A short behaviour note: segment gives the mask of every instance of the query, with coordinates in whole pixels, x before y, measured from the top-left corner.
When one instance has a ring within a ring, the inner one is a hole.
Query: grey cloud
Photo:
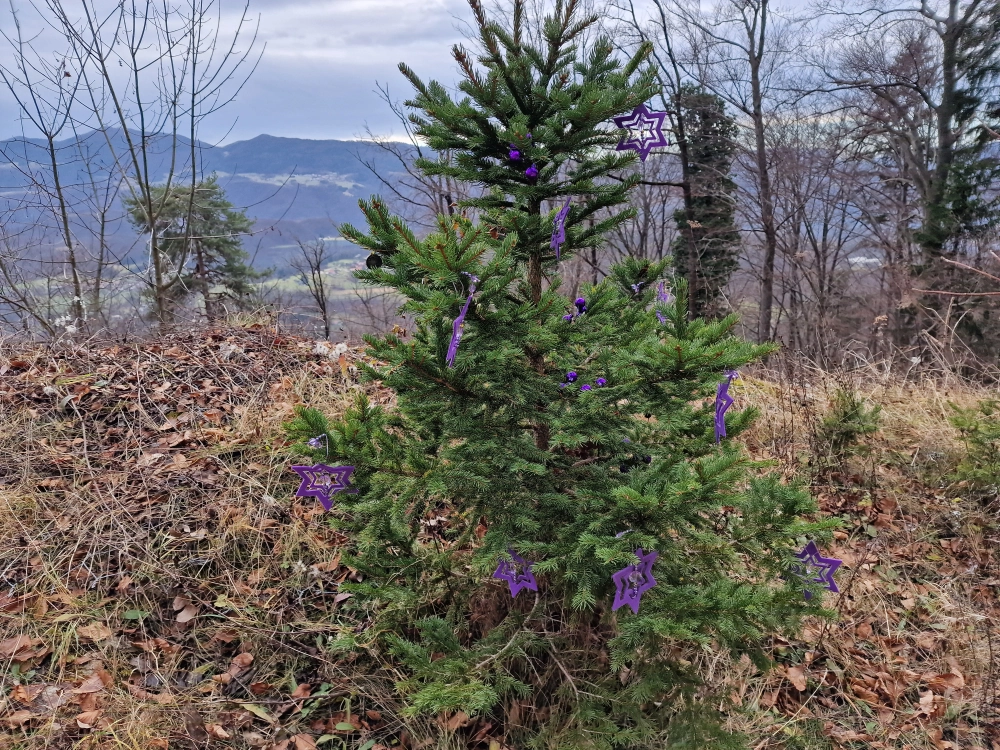
[[[469,16],[467,0],[251,0],[250,16],[260,16],[259,42],[267,43],[259,67],[234,102],[203,124],[202,136],[209,140],[230,142],[249,138],[262,133],[291,137],[320,138],[361,138],[366,125],[380,135],[401,134],[401,129],[388,108],[374,92],[377,82],[389,84],[392,95],[402,99],[410,94],[409,86],[396,69],[403,60],[425,80],[436,79],[448,85],[456,79],[450,46],[463,40],[459,27]],[[7,92],[0,87],[0,138],[19,134],[16,105]],[[220,0],[223,4],[223,26],[231,28],[243,6],[239,0]],[[0,29],[12,28],[10,9],[0,9]],[[0,45],[0,57],[7,66],[12,62],[10,50]],[[22,19],[29,17],[30,9],[24,0]]]

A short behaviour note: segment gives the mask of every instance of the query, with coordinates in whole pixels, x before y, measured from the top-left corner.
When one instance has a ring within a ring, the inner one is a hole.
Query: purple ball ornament
[[[602,387],[607,384],[607,380],[604,378],[597,378],[595,382],[596,386],[598,387]]]
[[[581,386],[581,391],[589,391],[593,388],[588,384],[583,384],[585,385]]]
[[[587,312],[586,301],[583,297],[578,297],[574,303],[577,308],[579,316]]]
[[[571,314],[566,314],[568,315],[564,315],[562,319],[567,322],[571,322],[572,321],[574,316]]]
[[[635,553],[639,561],[615,573],[612,577],[616,587],[616,592],[612,607],[613,611],[625,605],[629,606],[636,615],[638,613],[642,594],[654,587],[656,582],[652,574],[652,567],[659,554],[655,551],[644,553],[643,548],[638,548]]]
[[[521,153],[515,146],[511,145],[509,148],[508,157],[512,161],[519,161],[521,157]]]
[[[538,591],[537,582],[531,570],[533,562],[529,562],[510,549],[508,551],[511,561],[501,558],[492,577],[507,581],[511,595],[516,598],[517,594],[523,589]]]
[[[579,375],[574,371],[569,371],[566,375],[566,382],[572,383],[576,381]]]
[[[533,164],[525,170],[525,175],[528,179],[533,181],[537,179],[539,172],[537,165]]]
[[[341,466],[333,467],[322,464],[318,464],[311,466],[294,466],[290,467],[301,477],[300,486],[296,493],[296,497],[317,497],[328,512],[332,507],[332,496],[340,492],[345,492],[351,494],[358,492],[357,488],[352,488],[349,481],[355,466]]]

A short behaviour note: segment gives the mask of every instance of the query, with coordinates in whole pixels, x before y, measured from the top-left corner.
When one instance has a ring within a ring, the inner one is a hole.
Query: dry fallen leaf
[[[0,720],[10,728],[15,729],[23,726],[37,717],[33,712],[26,710],[20,710],[12,713]]]
[[[292,736],[291,741],[294,746],[295,750],[316,750],[317,745],[315,740],[311,735],[303,733]]]
[[[209,735],[214,738],[224,740],[229,739],[231,735],[219,724],[208,724],[205,728]]]
[[[0,657],[17,661],[24,661],[44,654],[44,642],[39,638],[32,638],[26,635],[20,635],[0,642]],[[41,650],[41,654],[37,652]]]
[[[85,729],[94,728],[98,723],[103,713],[103,710],[93,710],[80,713],[76,717],[76,722],[79,727]]]
[[[311,685],[303,683],[297,685],[290,698],[297,699],[308,698],[311,693]]]
[[[86,678],[79,687],[73,690],[72,693],[77,694],[93,693],[103,691],[106,686],[104,676],[107,675],[110,679],[110,675],[102,670],[98,671]]]
[[[786,669],[786,677],[798,691],[805,691],[807,684],[805,674],[805,669],[801,666],[794,666]]]
[[[198,615],[199,609],[196,605],[188,604],[177,614],[176,619],[177,623],[186,623],[194,619]]]
[[[943,694],[946,689],[961,690],[965,685],[964,679],[961,674],[947,673],[942,674],[926,674],[921,677],[935,693]]]
[[[16,701],[27,704],[32,702],[38,694],[42,692],[47,687],[43,684],[31,685],[16,684],[11,694],[11,698]]]
[[[192,708],[186,708],[182,714],[187,732],[192,741],[199,743],[209,740],[209,733],[206,729],[204,722],[198,711]]]
[[[77,636],[95,643],[101,641],[106,640],[112,637],[112,631],[104,622],[95,621],[89,625],[78,627],[76,630]]]

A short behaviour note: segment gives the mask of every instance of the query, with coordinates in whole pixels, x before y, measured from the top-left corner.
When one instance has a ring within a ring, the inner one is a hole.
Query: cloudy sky
[[[470,17],[466,0],[250,0],[250,16],[261,19],[258,43],[264,50],[260,64],[237,99],[203,125],[202,137],[227,142],[247,139],[262,133],[289,137],[346,139],[364,136],[366,126],[381,135],[400,134],[400,125],[375,92],[376,82],[388,85],[393,98],[404,99],[409,93],[409,86],[395,67],[404,60],[424,79],[436,78],[449,85],[456,81],[450,46],[462,39],[462,24]],[[0,89],[0,138],[20,134],[16,106],[8,91]],[[12,0],[26,36],[38,33],[45,27],[28,0]],[[10,33],[13,27],[9,4],[0,4],[0,29]],[[242,11],[242,0],[218,0],[225,14]],[[0,64],[9,67],[14,60],[9,47],[0,41]],[[55,50],[58,46],[43,33],[35,41],[36,48]],[[79,0],[63,0],[70,10],[79,5]]]
[[[376,92],[376,82],[388,85],[391,96],[403,100],[411,89],[396,67],[403,60],[425,80],[435,78],[449,85],[456,79],[450,48],[462,38],[461,25],[469,13],[466,0],[251,0],[251,9],[260,15],[260,40],[267,44],[256,72],[231,108],[229,119],[239,116],[230,140],[247,138],[260,133],[309,138],[349,138],[363,136],[366,125],[379,134],[400,133],[400,126]]]

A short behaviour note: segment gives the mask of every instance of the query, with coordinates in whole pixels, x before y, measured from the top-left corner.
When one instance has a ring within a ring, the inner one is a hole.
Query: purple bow
[[[456,355],[464,330],[464,321],[479,281],[478,277],[463,271],[463,275],[468,276],[470,283],[470,291],[463,307],[453,323],[453,332],[446,355],[446,363],[449,368],[453,368]]]

